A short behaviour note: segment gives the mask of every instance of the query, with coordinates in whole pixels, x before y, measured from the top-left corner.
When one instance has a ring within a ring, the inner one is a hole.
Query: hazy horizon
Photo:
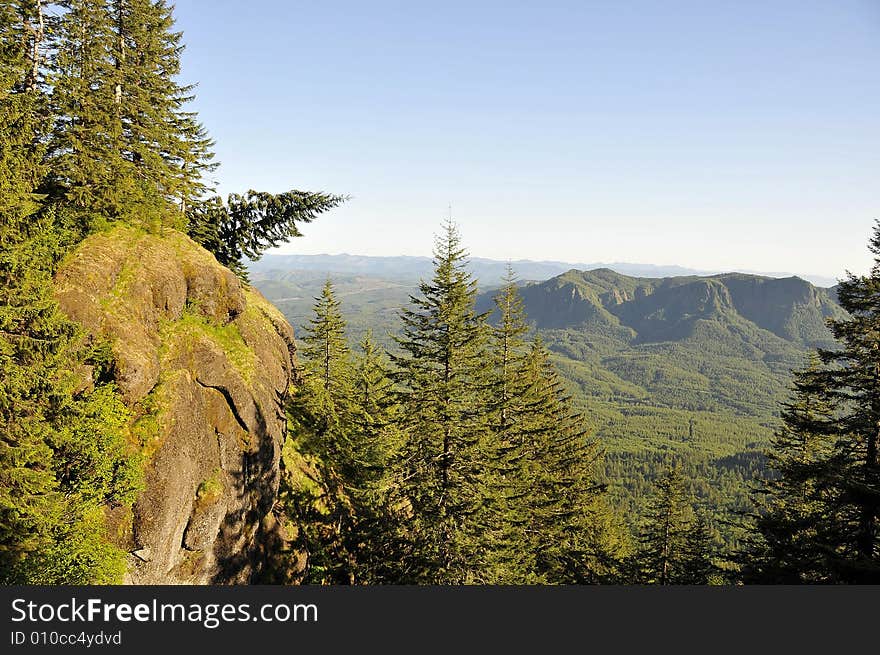
[[[469,253],[467,257],[471,260],[486,261],[498,263],[511,263],[516,274],[516,264],[548,264],[566,265],[585,270],[593,270],[600,267],[612,268],[617,267],[655,269],[659,271],[677,269],[682,272],[656,275],[673,277],[681,275],[713,275],[731,273],[741,273],[771,277],[798,276],[818,286],[829,287],[834,285],[841,279],[805,271],[768,271],[743,268],[723,269],[697,269],[670,262],[666,263],[619,261],[568,261],[564,260],[523,258],[519,259],[501,259],[486,257]],[[382,258],[405,258],[431,261],[432,254],[414,254],[370,255],[354,252],[331,252],[310,253],[287,251],[280,249],[268,250],[259,261],[263,261],[268,257],[298,256],[318,258],[323,257]],[[643,274],[650,278],[651,269]],[[624,275],[635,275],[623,272]]]

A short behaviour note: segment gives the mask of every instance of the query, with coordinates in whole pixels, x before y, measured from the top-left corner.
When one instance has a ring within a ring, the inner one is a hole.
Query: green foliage
[[[640,579],[646,583],[664,585],[677,583],[682,574],[682,566],[685,553],[685,545],[690,508],[686,499],[683,480],[678,470],[671,468],[657,480],[655,492],[650,501],[640,536],[640,547],[638,555],[638,565],[640,569]]]
[[[174,207],[187,208],[210,187],[202,176],[214,169],[212,144],[193,112],[185,110],[193,87],[182,86],[175,80],[180,71],[181,33],[173,31],[172,7],[161,0],[63,0],[47,59],[53,124],[49,142],[50,177],[46,187],[54,199],[63,200],[80,209],[88,229],[95,229],[95,221],[120,220],[149,227],[170,222],[172,227],[182,227],[183,219]]]
[[[868,277],[851,275],[838,286],[838,297],[849,318],[829,320],[830,329],[838,343],[837,349],[819,349],[819,362],[795,375],[794,399],[786,405],[783,415],[784,426],[774,441],[770,459],[775,476],[764,482],[750,543],[743,556],[743,576],[748,580],[820,583],[875,583],[880,581],[880,536],[877,529],[880,518],[880,459],[878,453],[880,414],[880,384],[878,354],[880,347],[880,313],[877,300],[880,295],[880,221],[869,244],[876,261]]]
[[[303,338],[300,384],[294,393],[289,406],[291,428],[297,448],[312,459],[319,484],[294,486],[288,478],[286,493],[288,512],[301,524],[300,543],[310,554],[304,578],[306,582],[346,584],[380,582],[387,577],[394,545],[396,513],[391,501],[389,463],[398,446],[399,438],[395,422],[398,412],[385,363],[370,338],[362,340],[360,354],[353,359],[345,337],[345,327],[331,282],[327,280],[314,307],[314,316]]]
[[[61,313],[53,298],[51,274],[67,243],[53,209],[31,216],[30,227],[10,230],[3,226],[4,247],[0,252],[0,464],[0,578],[6,582],[70,582],[109,581],[118,577],[121,554],[105,541],[101,516],[106,505],[130,504],[140,483],[140,466],[128,443],[128,413],[111,383],[103,376],[106,358],[102,348],[84,349],[79,329]],[[93,388],[80,389],[83,364],[92,369]]]
[[[352,358],[345,339],[345,324],[331,284],[326,282],[305,331],[301,382],[290,405],[291,428],[300,458],[290,458],[285,494],[288,511],[301,526],[300,544],[310,552],[306,581],[358,583],[566,583],[611,581],[618,574],[628,541],[605,501],[604,486],[597,483],[599,450],[565,390],[540,342],[528,346],[523,339],[527,326],[513,279],[497,296],[502,320],[492,328],[473,310],[475,287],[465,268],[465,257],[456,228],[449,223],[437,242],[434,276],[401,314],[402,329],[391,368],[369,333],[361,341],[359,353]]]
[[[535,572],[539,580],[556,584],[577,584],[613,581],[619,574],[619,566],[628,548],[627,539],[620,529],[619,522],[607,504],[604,485],[599,483],[596,468],[603,454],[580,413],[575,411],[571,399],[551,362],[541,339],[536,338],[524,363],[529,386],[525,397],[527,410],[521,421],[524,440],[523,458],[528,464],[527,485],[522,494],[527,510],[526,532],[529,546],[536,554]]]
[[[216,196],[192,206],[187,215],[188,222],[187,233],[201,245],[214,254],[218,261],[246,279],[245,259],[258,260],[264,251],[301,234],[297,224],[310,222],[320,214],[339,205],[348,198],[342,196],[293,190],[277,194],[272,194],[250,190],[243,196],[230,193],[225,204]]]
[[[61,258],[85,235],[123,221],[153,230],[161,226],[185,228],[184,212],[194,211],[211,185],[204,176],[215,168],[211,141],[194,113],[185,109],[193,89],[175,81],[180,72],[181,34],[174,31],[172,8],[165,0],[17,0],[0,5],[0,354],[0,580],[7,582],[80,583],[117,581],[124,570],[123,556],[104,533],[104,509],[130,504],[141,483],[141,465],[134,443],[159,429],[155,423],[143,418],[132,436],[131,418],[114,386],[112,356],[105,344],[92,343],[61,313],[52,295],[52,276]],[[228,239],[232,265],[298,233],[293,222],[310,220],[343,199],[325,195],[293,192],[276,196],[255,193],[230,198],[232,219],[219,222],[219,237]],[[237,330],[194,322],[188,312],[178,329],[200,329],[228,351],[245,378],[253,367]]]
[[[537,411],[543,411],[529,395],[534,381],[529,374],[527,348],[523,338],[527,331],[525,316],[513,273],[509,269],[504,285],[494,298],[500,320],[490,331],[489,354],[491,369],[488,379],[488,405],[491,440],[486,466],[493,472],[486,494],[490,511],[482,537],[491,583],[537,582],[536,563],[537,545],[533,538],[530,503],[535,473],[529,421]]]
[[[410,548],[403,563],[404,581],[460,584],[481,581],[484,551],[479,547],[483,490],[486,474],[484,464],[488,435],[486,407],[485,323],[474,311],[476,284],[465,268],[465,254],[455,225],[447,223],[435,246],[435,272],[431,281],[420,284],[420,296],[411,298],[411,306],[401,312],[403,330],[396,340],[402,354],[392,356],[401,390],[406,441],[403,447],[402,493],[411,507],[408,541]]]
[[[778,420],[778,407],[786,400],[791,368],[801,367],[812,344],[828,344],[833,340],[822,319],[845,316],[829,290],[816,288],[797,278],[773,279],[743,274],[662,280],[624,276],[608,270],[572,271],[546,282],[527,284],[519,290],[529,317],[529,335],[540,334],[575,406],[593,428],[605,454],[597,465],[599,480],[608,485],[609,499],[635,533],[658,472],[674,460],[687,482],[688,491],[707,509],[711,533],[728,548],[736,547],[742,533],[731,518],[750,509],[750,482],[763,474],[767,448]],[[408,281],[335,274],[342,309],[354,336],[372,328],[384,345],[394,350],[393,340],[382,335],[399,333],[397,309],[407,303]],[[324,273],[300,270],[268,270],[261,265],[253,281],[298,326],[306,315],[305,298],[313,294]],[[499,291],[488,289],[477,297],[477,311],[493,311],[492,322],[499,325],[500,311],[491,300]],[[674,341],[655,341],[667,334]]]
[[[125,552],[109,542],[109,537],[105,533],[104,517],[102,508],[75,506],[71,503],[68,508],[71,513],[52,526],[46,545],[30,554],[27,559],[13,564],[3,575],[2,582],[6,584],[79,585],[119,584],[125,572]]]

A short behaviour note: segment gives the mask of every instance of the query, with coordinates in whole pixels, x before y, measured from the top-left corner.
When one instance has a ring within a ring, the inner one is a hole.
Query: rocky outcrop
[[[258,293],[217,262],[212,255],[179,232],[167,229],[160,236],[129,228],[119,228],[91,236],[64,262],[56,276],[56,295],[62,308],[94,338],[108,339],[112,347],[115,379],[132,415],[133,446],[143,455],[146,486],[130,511],[123,507],[110,513],[118,538],[131,555],[126,581],[135,584],[211,583],[241,583],[253,580],[263,568],[263,545],[278,538],[272,512],[278,489],[281,451],[287,430],[283,406],[294,369],[293,331],[280,313]]]

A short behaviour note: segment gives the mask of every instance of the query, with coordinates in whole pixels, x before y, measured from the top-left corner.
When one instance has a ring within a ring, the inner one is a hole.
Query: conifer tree
[[[688,526],[684,535],[680,572],[674,583],[684,585],[705,585],[710,584],[719,571],[713,562],[712,551],[714,540],[711,533],[707,517],[702,513],[698,513],[695,518]]]
[[[403,581],[458,584],[481,581],[483,552],[479,545],[485,484],[485,458],[488,423],[486,416],[485,346],[486,336],[483,318],[474,312],[476,284],[466,269],[466,256],[456,227],[449,221],[435,244],[433,279],[420,283],[420,296],[411,296],[410,307],[401,312],[403,331],[396,341],[402,353],[391,357],[398,369],[406,439],[402,453],[401,489],[409,504],[408,538],[409,550],[403,562]]]
[[[345,336],[346,327],[331,281],[327,280],[319,297],[315,299],[314,312],[302,338],[301,383],[293,393],[290,406],[291,428],[300,449],[315,457],[321,480],[321,493],[319,497],[307,492],[293,499],[297,506],[294,510],[305,525],[301,535],[309,554],[310,568],[307,581],[346,584],[354,581],[354,560],[346,550],[345,533],[351,520],[350,505],[344,493],[345,474],[350,463],[347,445],[351,427],[352,372],[349,348]]]
[[[359,344],[359,352],[354,356],[352,413],[348,443],[348,461],[343,473],[346,493],[352,504],[354,520],[346,536],[347,546],[357,564],[356,581],[365,584],[397,581],[398,557],[401,552],[399,533],[401,514],[399,497],[397,493],[398,480],[393,465],[402,443],[400,406],[394,390],[386,357],[373,340],[372,334],[368,331]]]
[[[180,85],[175,79],[180,71],[181,33],[173,31],[172,7],[163,0],[63,0],[58,29],[58,46],[51,63],[53,108],[56,118],[49,154],[53,173],[53,194],[78,206],[88,223],[104,220],[124,220],[145,224],[164,220],[173,206],[188,210],[210,187],[204,176],[214,168],[212,144],[194,113],[185,109],[194,87]],[[183,226],[182,218],[173,226]]]
[[[781,416],[783,424],[774,436],[768,456],[768,466],[774,474],[762,482],[755,495],[756,514],[739,560],[742,579],[749,582],[794,584],[831,581],[826,547],[820,539],[820,534],[828,534],[833,525],[833,514],[827,514],[827,489],[823,478],[837,469],[834,453],[835,438],[826,429],[834,420],[831,404],[823,397],[821,364],[817,357],[813,357],[808,367],[795,373],[793,399],[785,404]]]
[[[64,351],[73,334],[73,326],[56,314],[45,270],[33,268],[41,256],[52,260],[51,241],[41,238],[42,228],[51,233],[52,222],[34,220],[41,207],[34,193],[43,173],[39,151],[33,147],[40,99],[36,81],[32,78],[35,54],[39,52],[39,28],[42,6],[25,2],[0,5],[0,95],[0,257],[0,483],[0,562],[4,571],[46,542],[50,524],[58,519],[61,506],[52,464],[52,453],[47,441],[51,428],[43,415],[45,398],[52,398],[51,374],[56,356]],[[30,226],[37,226],[36,234],[32,234]],[[40,245],[49,246],[48,253]]]
[[[0,6],[0,218],[0,246],[17,239],[27,217],[39,209],[39,197],[35,194],[46,172],[43,162],[45,140],[48,133],[46,129],[47,97],[41,69],[45,60],[49,37],[47,33],[49,19],[45,16],[43,4],[40,0],[25,0],[21,2],[8,2]]]
[[[11,234],[5,233],[0,251],[0,583],[80,584],[117,582],[123,570],[122,552],[104,541],[103,505],[130,503],[138,486],[137,461],[128,450],[127,412],[112,384],[100,371],[107,369],[82,344],[78,328],[60,312],[52,293],[52,273],[65,250],[64,236],[54,219],[57,208],[47,208],[33,214]],[[94,389],[75,391],[80,382],[73,372],[83,363],[93,369]]]
[[[97,0],[63,0],[59,4],[63,10],[58,25],[58,45],[52,61],[52,110],[55,118],[49,152],[51,166],[53,197],[69,202],[81,211],[87,226],[95,221],[119,219],[141,205],[143,189],[139,189],[132,163],[126,159],[120,104],[115,100],[121,72],[114,64],[112,54],[117,46],[117,36],[108,3]]]
[[[132,165],[145,194],[184,210],[197,202],[209,187],[204,176],[216,168],[211,150],[213,143],[197,120],[196,114],[184,108],[192,98],[193,86],[182,86],[175,80],[180,71],[181,33],[173,31],[174,23],[171,7],[163,0],[111,0],[111,10],[115,26],[116,39],[112,53],[117,76],[114,95],[122,124],[123,155]]]
[[[503,286],[494,297],[497,320],[490,333],[490,355],[489,397],[487,407],[490,417],[489,427],[491,438],[486,468],[492,472],[487,500],[489,512],[487,528],[483,536],[487,560],[487,573],[493,583],[523,583],[535,581],[535,553],[527,534],[530,510],[530,495],[533,491],[534,473],[529,446],[529,412],[537,408],[528,405],[529,381],[527,363],[527,346],[523,338],[528,330],[523,305],[512,269],[508,267]]]
[[[640,551],[638,557],[644,583],[664,585],[680,583],[682,563],[686,553],[686,537],[690,520],[690,509],[685,495],[684,482],[677,468],[669,468],[656,482],[654,494],[650,499],[640,537]]]
[[[880,583],[880,454],[880,313],[880,221],[877,221],[869,246],[875,261],[868,276],[850,275],[838,284],[837,291],[839,303],[849,314],[848,318],[828,321],[831,332],[840,345],[839,349],[818,351],[825,368],[815,375],[815,389],[830,403],[834,415],[831,421],[817,423],[816,431],[835,436],[834,450],[821,477],[826,524],[818,536],[818,541],[833,549],[829,561],[830,577],[839,581]]]
[[[310,223],[318,215],[339,205],[348,198],[342,196],[293,190],[277,194],[258,192],[251,190],[244,195],[230,194],[225,204],[216,196],[192,206],[189,210],[187,232],[194,240],[214,254],[218,261],[246,279],[244,259],[256,261],[266,249],[274,247],[291,238],[302,236],[297,223]]]
[[[540,338],[535,337],[525,363],[529,384],[523,417],[526,446],[524,456],[532,466],[526,478],[531,489],[527,496],[529,517],[527,528],[530,546],[535,557],[535,574],[539,580],[552,584],[572,584],[609,581],[614,575],[624,546],[618,526],[607,504],[604,485],[597,483],[595,466],[602,455],[581,415],[576,412]]]
[[[840,347],[817,352],[822,366],[813,366],[795,376],[795,399],[787,405],[783,414],[784,427],[774,443],[770,462],[780,478],[766,482],[765,491],[770,500],[759,506],[751,552],[745,554],[756,566],[744,565],[744,577],[770,581],[825,583],[880,583],[880,458],[880,354],[880,222],[876,223],[869,247],[876,260],[867,276],[850,275],[837,286],[838,301],[848,313],[848,318],[829,320],[829,327]]]

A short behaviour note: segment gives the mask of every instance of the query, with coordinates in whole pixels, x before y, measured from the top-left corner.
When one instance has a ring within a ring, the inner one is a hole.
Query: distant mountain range
[[[261,260],[249,264],[250,270],[263,272],[271,270],[308,270],[373,276],[393,280],[409,281],[431,276],[432,270],[432,261],[430,257],[410,256],[381,257],[343,254],[337,255],[312,255],[276,254],[264,256]],[[520,280],[545,280],[573,269],[586,270],[606,268],[625,275],[652,277],[711,275],[724,272],[716,270],[698,270],[672,265],[635,264],[631,263],[577,263],[550,261],[516,260],[510,263]],[[470,271],[485,285],[497,285],[505,274],[509,262],[473,256],[470,260]],[[803,274],[801,278],[823,287],[834,286],[838,281],[828,277]],[[775,278],[790,277],[792,273],[741,271]]]
[[[703,277],[687,276],[661,278],[629,277],[606,268],[589,271],[572,270],[544,282],[528,284],[520,289],[528,319],[555,353],[566,376],[579,385],[584,395],[673,407],[732,412],[770,419],[787,393],[791,369],[802,366],[810,349],[835,346],[825,320],[846,317],[832,289],[819,288],[797,277],[773,278],[737,273]],[[477,309],[491,312],[493,291],[486,291],[478,298]]]
[[[711,329],[717,342],[719,330],[724,333],[723,341],[749,342],[753,333],[765,332],[804,348],[830,345],[830,335],[825,324],[826,319],[844,317],[833,289],[817,287],[799,277],[775,278],[738,273],[709,276],[684,276],[657,278],[633,277],[603,268],[587,271],[572,270],[544,282],[528,284],[521,291],[529,319],[540,329],[573,329],[614,334],[627,343],[679,342],[700,337],[700,333]],[[481,297],[479,309],[490,309],[490,292]],[[757,343],[767,342],[767,336],[758,334]]]

